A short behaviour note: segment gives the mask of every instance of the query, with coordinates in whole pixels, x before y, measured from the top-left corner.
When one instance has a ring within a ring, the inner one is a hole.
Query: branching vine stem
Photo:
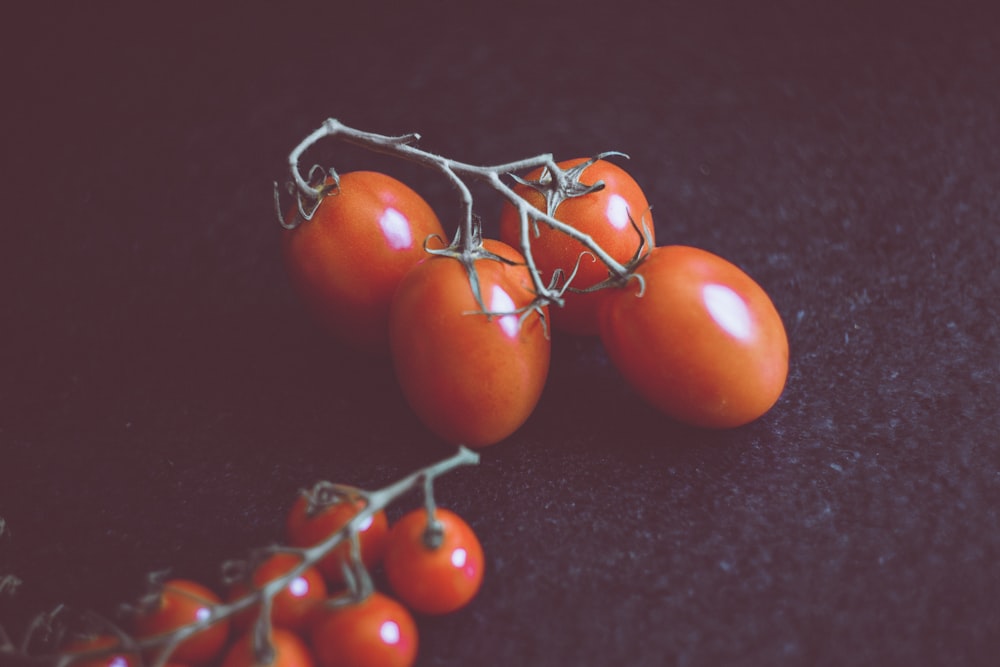
[[[289,191],[295,195],[303,221],[309,219],[325,192],[325,186],[313,184],[313,169],[308,180],[303,176],[299,166],[301,158],[308,149],[325,138],[333,138],[377,152],[398,157],[441,172],[457,188],[462,200],[463,217],[456,238],[458,256],[468,267],[478,256],[477,240],[481,237],[476,232],[472,196],[464,179],[469,178],[484,182],[517,208],[521,222],[521,250],[532,278],[534,289],[538,297],[549,303],[561,304],[565,285],[561,288],[544,284],[531,252],[532,223],[543,223],[581,243],[594,259],[606,265],[611,276],[622,281],[629,279],[630,270],[612,257],[590,236],[558,220],[548,212],[537,209],[520,196],[502,178],[515,172],[544,167],[558,179],[564,174],[550,153],[490,166],[478,166],[446,158],[418,148],[414,145],[421,137],[416,133],[397,136],[387,136],[355,129],[331,118],[302,140],[289,154],[288,165],[290,174]],[[296,223],[289,223],[284,220],[279,201],[279,186],[275,183],[276,212],[280,223],[286,227],[294,227]],[[305,211],[304,201],[310,203],[311,211]]]

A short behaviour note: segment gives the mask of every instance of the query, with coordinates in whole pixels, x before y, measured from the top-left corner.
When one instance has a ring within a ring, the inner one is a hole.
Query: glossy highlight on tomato
[[[384,565],[387,578],[392,589],[402,602],[415,611],[433,615],[446,614],[462,608],[472,600],[480,588],[484,574],[484,554],[479,540],[469,525],[460,517],[447,509],[437,508],[434,515],[441,528],[440,544],[429,545],[425,536],[428,524],[427,509],[421,508],[407,514],[394,524],[391,530]]]
[[[298,496],[286,518],[286,532],[290,545],[297,547],[311,547],[323,541],[345,526],[364,506],[363,501],[352,502],[348,500],[321,508],[314,513],[310,513],[309,497],[304,493]],[[372,570],[380,563],[384,555],[389,526],[385,511],[378,511],[359,526],[359,538],[362,561],[368,570]],[[346,541],[337,546],[315,565],[331,588],[344,584],[343,564],[349,561],[350,544]]]
[[[624,287],[610,290],[600,316],[600,337],[612,361],[631,386],[649,403],[683,423],[712,428],[735,427],[757,419],[773,406],[784,388],[788,371],[789,348],[786,333],[778,312],[764,290],[737,266],[707,251],[683,246],[656,247],[634,272],[645,280],[644,292],[640,295],[640,282],[633,279]]]
[[[305,629],[316,606],[326,598],[327,590],[323,577],[315,567],[306,567],[300,574],[290,580],[287,586],[273,597],[271,603],[271,622],[275,627],[301,631]],[[301,563],[301,559],[292,553],[275,553],[257,566],[250,577],[254,586],[259,588],[274,580],[287,574]],[[232,618],[233,629],[239,632],[248,630],[257,619],[260,607],[256,605]],[[241,582],[232,587],[229,597],[230,601],[235,600],[249,593],[249,587]]]
[[[625,170],[606,160],[597,160],[583,170],[579,178],[581,184],[588,186],[603,180],[605,188],[587,194],[563,199],[551,214],[558,220],[589,236],[611,257],[622,264],[629,262],[638,250],[643,239],[632,223],[642,230],[644,224],[649,236],[646,250],[655,244],[655,231],[649,205],[639,185]],[[540,222],[537,237],[531,232],[531,253],[546,285],[555,271],[560,268],[568,277],[587,248],[580,242]],[[561,308],[552,308],[552,327],[576,335],[596,335],[598,331],[598,312],[604,292],[578,293],[567,291],[564,295],[566,304]],[[604,264],[588,256],[580,262],[578,271],[571,284],[573,288],[584,289],[608,279],[608,271]],[[515,248],[520,248],[521,223],[517,208],[505,201],[500,217],[500,239]],[[530,186],[514,185],[515,192],[537,209],[544,211],[547,204],[542,194]],[[569,170],[588,161],[585,157],[556,163],[562,170]],[[536,181],[543,175],[541,167],[526,175],[525,180]]]
[[[437,256],[415,267],[400,283],[390,310],[390,345],[396,376],[406,399],[418,417],[432,432],[452,443],[480,447],[497,443],[518,429],[531,414],[542,393],[549,369],[550,342],[539,314],[531,312],[519,326],[520,314],[484,314],[474,295],[467,270],[460,261],[448,256]],[[497,240],[484,240],[485,249],[516,264],[485,258],[474,261],[484,307],[491,313],[511,313],[534,302],[531,278],[519,252]]]
[[[362,601],[337,608],[326,609],[311,630],[311,642],[320,667],[408,667],[414,663],[418,648],[418,635],[415,621],[410,613],[397,601],[379,592],[374,592]]]
[[[142,638],[168,633],[182,626],[210,618],[212,608],[221,602],[218,596],[210,589],[196,582],[183,579],[175,579],[165,582],[155,604],[134,618],[135,635]],[[228,618],[221,618],[181,642],[170,656],[170,661],[193,665],[201,665],[211,661],[220,654],[229,636],[230,622]]]
[[[339,186],[323,197],[312,218],[284,232],[284,258],[290,278],[315,318],[338,338],[355,348],[375,354],[386,354],[388,336],[386,326],[391,298],[402,276],[427,256],[423,249],[425,240],[432,235],[443,236],[444,232],[434,211],[417,193],[403,183],[385,174],[359,170],[339,175]],[[299,213],[294,205],[285,220],[293,221]]]

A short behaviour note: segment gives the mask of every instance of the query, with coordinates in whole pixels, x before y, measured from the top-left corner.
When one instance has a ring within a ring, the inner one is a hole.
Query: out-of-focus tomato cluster
[[[254,563],[247,576],[233,582],[221,593],[193,580],[172,579],[157,584],[155,590],[134,607],[125,632],[136,641],[165,639],[148,652],[130,652],[121,638],[107,632],[75,637],[64,646],[64,654],[71,656],[104,649],[100,656],[73,660],[75,667],[133,667],[158,660],[162,651],[169,651],[166,664],[172,667],[249,667],[262,664],[278,667],[404,667],[414,663],[418,648],[418,620],[421,616],[449,614],[467,605],[478,592],[484,575],[485,557],[477,535],[461,517],[447,509],[435,508],[432,521],[425,507],[408,512],[391,526],[384,510],[370,513],[354,530],[361,563],[352,562],[350,539],[341,542],[313,564],[305,564],[302,551],[323,543],[342,530],[365,506],[350,498],[318,506],[307,491],[298,497],[286,517],[287,551],[278,550]],[[281,589],[266,597],[266,612],[259,602],[235,613],[219,613],[281,578]],[[357,579],[358,567],[364,568],[363,576],[381,570],[390,590],[387,594],[361,585]],[[199,621],[205,624],[170,647],[172,638]]]

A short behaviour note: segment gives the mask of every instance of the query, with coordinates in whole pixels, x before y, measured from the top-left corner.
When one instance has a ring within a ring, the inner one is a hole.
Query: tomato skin
[[[300,632],[305,629],[316,606],[326,598],[327,592],[323,577],[316,568],[307,567],[280,592],[271,599],[271,622],[276,627]],[[271,581],[286,574],[300,563],[300,559],[295,555],[287,553],[275,553],[257,566],[252,575],[251,580],[256,587],[262,587]],[[249,609],[236,615],[231,618],[234,631],[241,632],[249,630],[258,617],[259,607],[255,605]],[[228,600],[233,601],[247,594],[249,590],[245,584],[240,583],[233,586]]]
[[[142,638],[166,633],[204,618],[211,608],[221,603],[219,597],[211,590],[197,582],[181,579],[173,579],[164,583],[157,605],[145,613],[141,613],[134,618],[135,635]],[[175,649],[170,657],[170,661],[194,665],[201,665],[210,661],[220,654],[229,636],[230,622],[228,618],[222,618],[181,642]]]
[[[646,251],[655,244],[655,232],[648,202],[640,187],[627,172],[611,162],[597,160],[583,171],[579,179],[585,186],[604,180],[605,188],[582,196],[565,198],[556,208],[553,217],[588,235],[615,260],[623,264],[633,259],[642,239],[629,222],[626,211],[641,229],[644,221],[650,235]],[[530,238],[532,255],[545,283],[548,284],[554,270],[561,268],[568,277],[586,246],[543,223],[538,223],[539,234]],[[564,307],[552,309],[552,322],[555,329],[576,335],[596,335],[599,329],[598,314],[605,293],[576,293],[566,290]],[[599,261],[594,261],[588,256],[581,261],[571,287],[584,289],[609,278],[607,268]],[[520,248],[520,218],[513,204],[505,202],[500,217],[500,239],[515,248]],[[544,211],[546,207],[545,198],[531,187],[519,184],[514,186],[514,191],[537,209]],[[586,162],[586,157],[556,163],[565,171]],[[539,168],[526,175],[525,180],[537,180],[543,171]]]
[[[446,509],[436,508],[435,517],[443,526],[443,538],[441,544],[431,549],[425,542],[424,535],[427,525],[427,512],[424,507],[407,514],[394,524],[391,530],[384,565],[386,576],[393,591],[405,605],[417,612],[433,615],[445,614],[458,610],[470,602],[479,590],[484,575],[485,561],[481,544],[470,526],[456,514]]]
[[[286,534],[291,545],[297,547],[309,547],[321,542],[343,527],[364,506],[362,500],[355,503],[346,501],[323,508],[313,516],[308,515],[309,500],[305,494],[300,494],[286,517]],[[362,561],[370,572],[381,562],[384,554],[389,527],[387,516],[383,510],[373,514],[370,523],[363,525],[359,533]],[[342,564],[349,561],[349,543],[345,540],[315,565],[331,588],[338,587],[344,583]]]
[[[480,448],[503,440],[527,420],[541,396],[549,369],[550,343],[540,316],[531,313],[517,330],[517,315],[487,317],[475,299],[465,267],[452,257],[434,257],[414,268],[401,282],[390,311],[390,344],[396,377],[410,406],[428,428],[446,441]],[[509,265],[493,259],[478,259],[474,263],[486,308],[495,312],[508,312],[531,303],[535,296],[528,271],[523,265]],[[523,257],[513,248],[489,238],[483,244],[489,252],[523,264]]]
[[[324,197],[311,220],[303,221],[294,229],[285,231],[283,237],[284,258],[289,276],[308,308],[319,322],[339,339],[353,347],[374,354],[386,355],[388,310],[393,293],[403,275],[427,256],[422,246],[429,235],[444,236],[444,231],[434,211],[417,193],[398,180],[377,172],[359,171],[339,175],[339,189]],[[292,221],[298,212],[295,205],[286,218]]]
[[[317,660],[321,667],[410,667],[415,661],[418,648],[418,635],[415,621],[409,612],[397,601],[379,592],[374,592],[363,601],[344,607],[326,610],[313,626],[311,634],[311,641]]]
[[[124,652],[114,652],[105,656],[86,659],[76,659],[69,664],[73,667],[134,667],[140,663],[140,656],[133,654]],[[74,639],[65,645],[64,652],[69,654],[86,652],[114,647],[120,644],[120,639],[112,635],[100,635],[96,636]]]
[[[266,663],[258,663],[253,648],[253,632],[247,632],[239,636],[235,642],[231,645],[222,663],[221,667],[269,667],[314,667],[315,661],[305,642],[294,633],[288,630],[275,627],[271,629],[270,640],[271,646],[274,652],[273,660]]]
[[[610,290],[601,315],[601,339],[612,361],[632,387],[649,403],[683,423],[712,428],[731,428],[757,419],[774,405],[784,388],[788,370],[788,341],[781,318],[765,291],[738,267],[707,251],[683,246],[667,246],[654,249],[634,272],[646,279],[645,292],[640,298],[638,281],[632,280],[623,288]]]

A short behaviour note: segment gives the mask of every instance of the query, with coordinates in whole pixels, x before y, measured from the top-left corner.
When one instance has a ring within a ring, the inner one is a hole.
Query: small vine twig
[[[377,152],[394,156],[437,170],[446,176],[458,189],[462,202],[463,216],[452,252],[468,266],[478,256],[476,224],[471,194],[465,180],[469,178],[484,182],[501,195],[517,209],[521,222],[521,250],[532,278],[534,290],[538,298],[546,303],[563,304],[562,295],[571,280],[566,280],[561,288],[544,284],[531,252],[531,230],[539,221],[581,243],[592,257],[606,265],[611,276],[624,280],[630,276],[629,269],[609,255],[592,237],[557,219],[548,212],[537,209],[520,196],[502,178],[515,172],[544,167],[557,181],[565,176],[550,153],[491,166],[478,166],[446,158],[418,148],[414,145],[421,136],[415,133],[397,136],[387,136],[355,129],[331,118],[301,141],[289,154],[288,167],[290,173],[289,190],[295,194],[300,212],[299,221],[289,224],[283,219],[280,205],[278,184],[274,183],[277,218],[284,227],[292,227],[304,220],[308,220],[327,190],[326,186],[313,186],[315,168],[310,171],[310,180],[303,177],[299,165],[302,155],[311,147],[324,138],[333,138]],[[603,187],[603,182],[591,185],[588,192]],[[312,211],[305,211],[304,201],[310,202]],[[335,172],[330,170],[331,177],[336,178]]]

